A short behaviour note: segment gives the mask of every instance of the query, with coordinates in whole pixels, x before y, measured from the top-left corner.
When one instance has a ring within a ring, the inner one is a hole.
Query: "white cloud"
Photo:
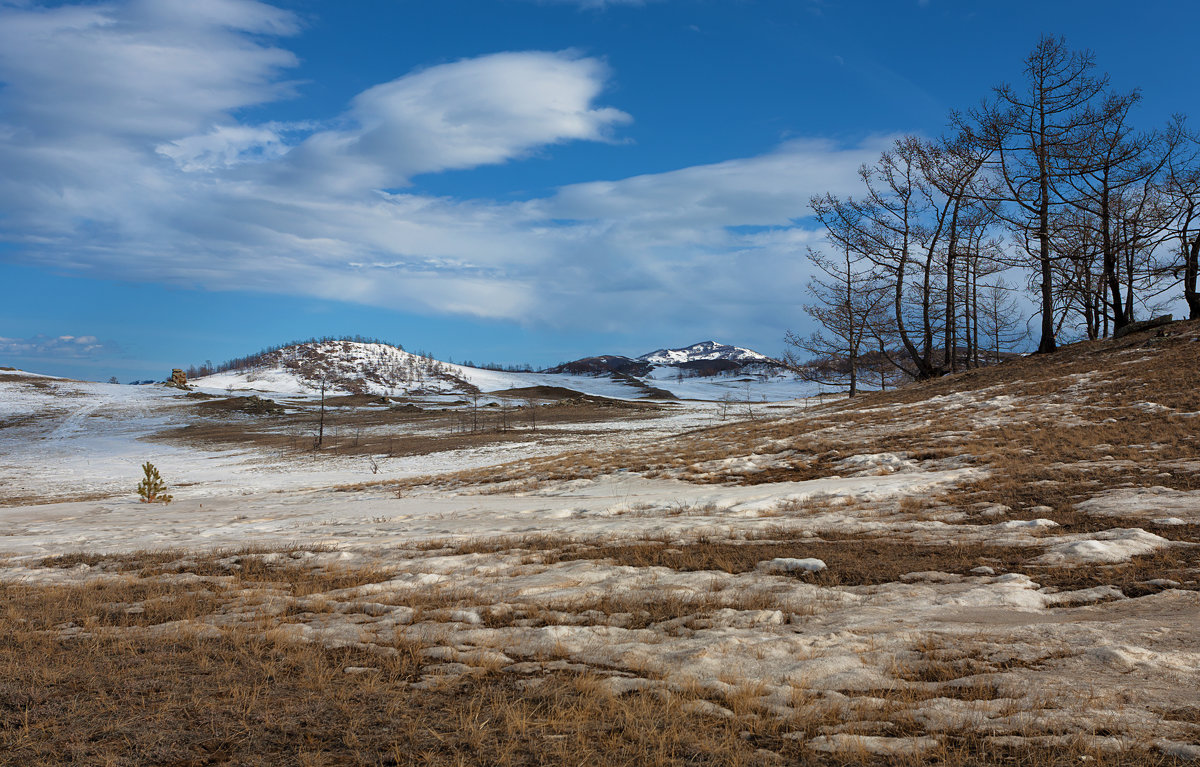
[[[42,335],[21,339],[0,337],[0,357],[8,357],[29,359],[75,360],[105,356],[119,352],[119,348],[113,343],[102,341],[95,336],[87,335],[78,336],[68,335],[54,337]]]
[[[206,134],[185,137],[161,144],[155,149],[158,153],[170,158],[184,171],[209,171],[222,168],[228,168],[249,162],[277,159],[285,155],[288,149],[284,136],[287,126],[272,123],[260,126],[224,125],[216,126]]]
[[[289,183],[317,183],[345,190],[399,187],[417,174],[503,163],[526,155],[544,146],[575,140],[606,140],[615,126],[630,122],[630,116],[614,108],[591,106],[607,81],[608,71],[602,62],[568,53],[516,52],[491,55],[435,66],[371,88],[357,95],[341,122],[349,126],[315,133],[293,150],[286,163]]]
[[[793,219],[807,215],[808,199],[813,194],[845,187],[853,178],[853,167],[882,150],[889,142],[877,139],[865,147],[842,149],[830,141],[796,140],[785,143],[769,154],[609,182],[582,183],[566,187],[546,204],[548,214],[556,218],[598,218],[619,220],[649,233],[691,228],[734,226],[787,226]],[[848,179],[846,172],[849,162],[852,170]]]
[[[290,85],[277,79],[278,72],[297,63],[293,53],[258,42],[246,33],[287,34],[296,31],[295,19],[286,12],[249,0],[213,0],[199,4],[190,0],[143,0],[122,4],[0,10],[0,80],[6,84],[0,99],[7,120],[36,133],[41,142],[72,136],[109,140],[121,138],[175,138],[205,129],[211,121],[241,107],[277,99],[291,92]]]
[[[342,116],[322,124],[243,124],[237,110],[289,95],[285,74],[296,59],[270,41],[298,30],[294,16],[251,0],[193,3],[182,0],[147,0],[137,3],[22,9],[0,7],[0,82],[0,237],[20,243],[28,261],[98,276],[193,286],[312,295],[418,312],[463,314],[593,328],[686,327],[696,337],[748,322],[778,327],[804,281],[802,250],[816,235],[800,223],[812,193],[850,191],[855,169],[887,144],[883,138],[848,148],[821,141],[790,141],[763,155],[632,178],[571,184],[544,198],[512,203],[433,197],[406,190],[418,174],[510,162],[567,141],[609,141],[630,116],[598,103],[611,75],[602,61],[566,52],[512,52],[436,65],[369,89],[352,98]]]

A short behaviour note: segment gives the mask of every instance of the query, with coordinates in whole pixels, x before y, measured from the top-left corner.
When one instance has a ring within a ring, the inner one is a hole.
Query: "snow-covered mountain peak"
[[[644,362],[660,365],[676,365],[684,363],[700,361],[725,360],[743,363],[770,361],[769,357],[752,350],[708,340],[685,347],[672,349],[660,349],[637,358]]]

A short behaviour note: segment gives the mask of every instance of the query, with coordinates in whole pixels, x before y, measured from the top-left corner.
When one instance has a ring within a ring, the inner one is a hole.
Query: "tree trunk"
[[[1200,319],[1200,295],[1197,291],[1197,278],[1200,271],[1200,233],[1198,233],[1192,241],[1186,253],[1186,259],[1184,277],[1184,287],[1185,299],[1189,308],[1189,319]]]
[[[958,235],[957,224],[959,209],[959,199],[954,202],[950,226],[946,265],[947,269],[946,281],[944,351],[946,359],[944,365],[950,372],[956,372],[956,349],[957,341],[955,331],[956,327],[955,284],[955,264]]]
[[[972,298],[972,308],[973,322],[972,341],[974,366],[979,367],[981,359],[980,350],[979,323],[980,321],[978,295],[979,267],[977,260],[972,274],[970,290]]]
[[[894,294],[894,312],[898,334],[906,352],[916,368],[916,377],[923,380],[933,377],[933,371],[927,360],[920,355],[908,334],[903,318],[903,293],[906,261],[902,260],[898,268]]]
[[[1053,280],[1052,276],[1049,239],[1045,228],[1040,234],[1042,252],[1040,257],[1041,275],[1041,338],[1037,353],[1051,353],[1057,350],[1053,317]]]
[[[1039,102],[1039,124],[1037,138],[1037,144],[1039,179],[1039,216],[1038,235],[1040,252],[1039,257],[1041,273],[1041,337],[1037,353],[1051,353],[1057,350],[1053,320],[1053,279],[1049,230],[1050,196],[1049,169],[1049,160],[1046,144],[1046,125],[1045,102]]]
[[[325,401],[326,383],[322,379],[321,392],[320,412],[319,419],[319,430],[317,444],[318,449],[322,446],[323,440],[325,413]]]
[[[968,242],[968,253],[964,263],[963,285],[964,289],[963,296],[963,319],[964,355],[964,364],[968,369],[973,367],[972,362],[974,352],[972,341],[971,292],[970,291],[972,267],[972,260],[970,256],[970,246]]]
[[[1126,276],[1127,280],[1125,298],[1125,309],[1124,313],[1126,324],[1134,322],[1134,305],[1133,301],[1134,295],[1135,267],[1135,246],[1132,239],[1125,255],[1126,261]],[[1114,332],[1120,328],[1114,328]]]
[[[1111,231],[1110,197],[1105,177],[1100,203],[1101,242],[1103,258],[1103,277],[1108,289],[1113,321],[1113,331],[1119,330],[1129,323],[1129,319],[1124,308],[1118,269],[1119,261]]]

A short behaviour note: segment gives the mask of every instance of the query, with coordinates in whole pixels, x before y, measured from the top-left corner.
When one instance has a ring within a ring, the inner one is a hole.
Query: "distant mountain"
[[[646,379],[662,380],[668,377],[677,378],[722,376],[735,376],[740,374],[773,375],[782,369],[779,363],[767,356],[747,348],[734,346],[709,340],[680,348],[662,349],[634,358],[618,355],[603,355],[583,358],[545,370],[544,373],[604,376],[622,376]]]
[[[646,375],[653,369],[651,364],[640,360],[618,355],[599,355],[601,356],[588,357],[559,365],[542,372],[555,374],[598,375],[615,373],[637,377]]]
[[[656,365],[679,365],[704,361],[724,360],[740,364],[772,362],[771,358],[750,349],[728,345],[709,340],[700,342],[686,347],[670,349],[660,349],[638,357],[637,360]]]

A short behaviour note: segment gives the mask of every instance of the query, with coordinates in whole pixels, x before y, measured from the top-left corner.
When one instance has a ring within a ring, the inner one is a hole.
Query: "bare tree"
[[[1187,134],[1181,147],[1169,160],[1161,190],[1176,213],[1169,226],[1169,232],[1175,243],[1166,268],[1183,282],[1184,297],[1188,307],[1190,319],[1200,319],[1200,294],[1197,290],[1197,281],[1200,274],[1200,139],[1194,134]]]
[[[957,285],[960,259],[965,257],[973,238],[981,236],[993,219],[992,211],[981,204],[981,198],[987,194],[977,189],[981,171],[991,155],[991,150],[968,132],[961,132],[951,137],[943,137],[939,142],[919,145],[922,173],[928,184],[931,207],[935,212],[935,234],[944,232],[944,236],[931,236],[929,260],[932,264],[935,249],[944,243],[940,266],[945,276],[944,305],[943,365],[951,372],[956,370],[959,322],[956,303],[960,294]]]
[[[1065,213],[1055,222],[1051,245],[1059,256],[1053,267],[1059,274],[1056,278],[1061,311],[1078,316],[1088,339],[1094,340],[1108,334],[1110,317],[1106,309],[1102,248],[1096,234],[1100,227],[1089,212],[1073,210]]]
[[[1173,281],[1163,283],[1156,259],[1156,253],[1164,242],[1171,239],[1170,222],[1176,213],[1153,180],[1147,180],[1137,187],[1122,191],[1115,199],[1113,220],[1116,225],[1117,277],[1124,285],[1124,313],[1131,323],[1135,318],[1135,305],[1140,305],[1153,314],[1167,302],[1154,300],[1172,288]]]
[[[803,308],[823,329],[803,338],[788,330],[785,340],[789,347],[784,360],[794,371],[823,372],[833,378],[846,377],[849,397],[857,395],[861,352],[864,341],[868,336],[872,322],[886,297],[885,291],[871,271],[862,267],[863,257],[854,255],[848,247],[843,246],[841,256],[833,258],[813,249],[809,249],[809,257],[822,273],[809,281],[808,289],[814,301]],[[815,356],[820,363],[815,367],[807,361]],[[799,355],[800,351],[807,354],[803,359]]]
[[[324,437],[324,433],[326,409],[325,402],[328,377],[327,373],[322,372],[320,378],[320,400],[318,430],[317,438],[314,447],[318,449],[322,447]]]
[[[1073,207],[1087,214],[1076,221],[1093,225],[1102,258],[1102,276],[1114,332],[1133,322],[1134,287],[1135,275],[1129,268],[1140,252],[1146,249],[1166,222],[1156,215],[1155,195],[1150,194],[1150,183],[1165,166],[1178,144],[1181,132],[1178,119],[1165,131],[1137,132],[1129,122],[1130,110],[1141,100],[1140,91],[1134,90],[1127,93],[1109,93],[1101,104],[1085,113],[1088,130],[1082,132],[1080,144],[1055,158],[1062,167],[1061,177],[1071,190],[1068,200]],[[1121,279],[1122,255],[1126,260],[1126,282]]]
[[[811,205],[816,217],[825,227],[827,238],[838,248],[867,259],[889,286],[890,315],[895,335],[916,378],[930,378],[940,373],[932,361],[932,346],[934,331],[932,310],[932,262],[927,256],[935,248],[938,232],[929,230],[921,218],[927,211],[928,191],[924,190],[919,163],[919,145],[916,139],[900,140],[872,166],[863,165],[858,172],[866,190],[862,199],[848,198],[843,200],[831,195],[812,198]],[[919,310],[918,323],[921,337],[915,340],[910,329],[909,307],[915,297]],[[915,270],[915,286],[908,281]]]
[[[1013,295],[1014,289],[1002,280],[985,285],[980,296],[980,323],[983,340],[988,342],[987,350],[993,364],[1000,362],[1004,353],[1014,348],[1028,337],[1028,331],[1024,326],[1024,322]]]
[[[1064,176],[1074,172],[1062,158],[1076,155],[1089,144],[1094,127],[1095,111],[1088,109],[1107,86],[1108,76],[1094,76],[1094,56],[1090,51],[1071,51],[1062,37],[1043,36],[1025,60],[1023,88],[1004,84],[995,88],[995,97],[970,115],[969,121],[960,117],[955,121],[969,126],[983,144],[991,148],[1002,194],[997,209],[1018,235],[1018,242],[1037,268],[1036,284],[1040,294],[1041,334],[1038,349],[1042,354],[1057,349],[1055,337],[1054,253],[1051,243],[1051,221],[1064,202],[1067,185]]]

